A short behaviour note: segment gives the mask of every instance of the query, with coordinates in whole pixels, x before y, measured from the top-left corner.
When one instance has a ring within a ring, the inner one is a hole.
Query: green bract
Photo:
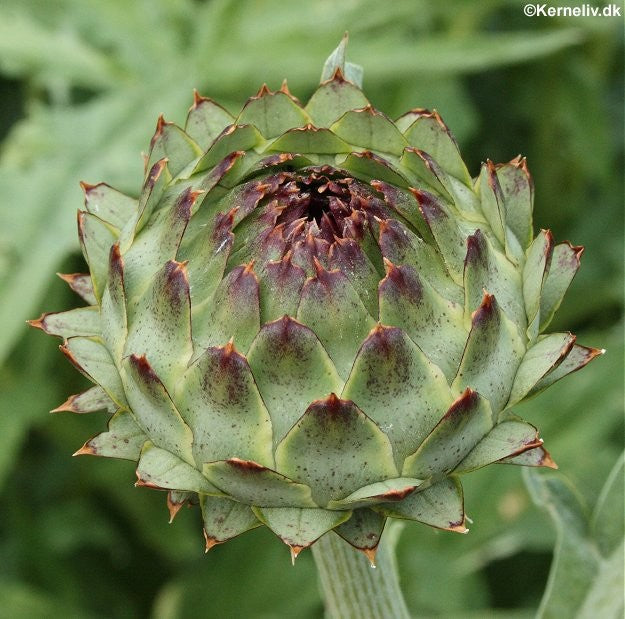
[[[84,413],[103,409],[111,414],[107,430],[88,441],[77,453],[137,460],[137,484],[167,490],[172,517],[184,502],[200,502],[208,548],[264,523],[297,553],[331,530],[373,557],[387,517],[419,521],[441,529],[466,532],[460,475],[492,463],[554,466],[534,427],[511,414],[511,407],[586,364],[601,351],[577,345],[571,333],[543,334],[578,268],[582,248],[554,242],[549,231],[532,232],[532,182],[522,157],[502,165],[484,164],[476,180],[467,171],[451,133],[437,113],[417,108],[393,121],[370,105],[358,85],[359,71],[344,62],[344,41],[326,63],[322,83],[304,107],[284,86],[275,93],[263,86],[235,118],[211,100],[196,95],[184,130],[159,118],[146,166],[146,179],[137,201],[104,184],[84,185],[86,210],[78,212],[79,239],[91,273],[62,276],[89,306],[43,316],[32,324],[65,339],[61,349],[73,364],[97,385],[55,409]]]

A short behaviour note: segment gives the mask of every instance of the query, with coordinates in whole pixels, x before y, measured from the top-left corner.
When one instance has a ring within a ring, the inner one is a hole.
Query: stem
[[[410,617],[400,588],[394,553],[394,544],[382,542],[376,556],[376,569],[372,567],[364,554],[356,550],[336,534],[328,533],[317,541],[312,548],[325,600],[326,614],[327,619],[406,619]]]

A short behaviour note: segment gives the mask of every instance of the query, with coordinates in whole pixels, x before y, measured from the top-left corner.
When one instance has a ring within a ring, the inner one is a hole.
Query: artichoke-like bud
[[[357,83],[358,71],[344,61],[344,41],[326,63],[321,84],[304,107],[284,86],[274,93],[264,85],[235,118],[213,101],[196,94],[184,130],[159,118],[146,164],[146,177],[137,201],[104,184],[83,185],[86,209],[78,213],[79,238],[90,273],[61,276],[89,305],[63,313],[45,314],[32,324],[65,340],[60,350],[95,386],[56,408],[83,414],[102,409],[110,414],[107,430],[89,440],[77,453],[137,460],[137,485],[167,490],[171,516],[187,501],[201,504],[207,549],[264,523],[296,553],[330,531],[373,557],[387,518],[409,519],[449,531],[466,532],[461,475],[492,463],[554,467],[535,427],[513,415],[510,408],[587,364],[601,351],[578,345],[570,332],[543,334],[578,268],[582,247],[555,243],[549,231],[532,232],[532,182],[523,158],[498,165],[486,162],[475,180],[469,175],[452,134],[436,111],[415,108],[394,121],[370,105]]]

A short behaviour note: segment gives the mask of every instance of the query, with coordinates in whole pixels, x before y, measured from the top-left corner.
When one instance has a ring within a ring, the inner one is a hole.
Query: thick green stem
[[[329,533],[316,542],[312,548],[325,600],[327,619],[409,619],[409,614],[399,584],[392,543],[383,541],[376,555],[376,568],[372,567],[364,554],[356,550],[337,535]]]

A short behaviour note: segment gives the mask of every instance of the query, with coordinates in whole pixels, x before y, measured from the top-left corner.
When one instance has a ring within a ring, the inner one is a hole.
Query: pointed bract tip
[[[72,456],[87,455],[97,455],[97,453],[89,444],[90,441],[87,441],[81,448],[72,454]]]
[[[326,403],[331,407],[335,407],[339,405],[341,401],[339,397],[333,392],[331,392],[326,399]]]
[[[205,529],[204,528],[203,532],[205,540],[205,554],[215,546],[224,542],[222,542],[213,537],[208,535]]]
[[[41,330],[45,332],[44,322],[45,316],[46,318],[46,313],[42,313],[40,317],[36,319],[34,319],[26,320],[26,323],[30,326]]]
[[[317,256],[313,255],[313,263],[315,270],[317,278],[318,278],[323,275],[326,271],[326,270],[318,259]]]
[[[244,268],[243,273],[247,274],[255,272],[253,270],[254,264],[255,266],[256,259],[251,259],[249,262],[244,265]]]
[[[157,135],[158,134],[162,133],[163,128],[168,124],[165,120],[163,114],[160,114],[157,120],[156,131]]]
[[[77,412],[73,404],[77,396],[75,395],[71,395],[61,404],[57,407],[49,411],[50,413],[67,412]]]
[[[521,164],[523,157],[520,153],[518,155],[505,164],[498,164],[498,168],[503,166],[506,165],[510,165],[519,168]]]
[[[190,260],[185,260],[181,261],[171,260],[170,262],[171,266],[171,270],[172,274],[176,274],[181,273],[186,275],[187,266]]]
[[[234,345],[233,337],[232,336],[223,348],[224,356],[228,357],[236,353]]]
[[[491,159],[486,159],[486,162],[483,164],[488,170],[491,175],[496,173],[496,166]]]
[[[287,79],[285,78],[282,83],[280,88],[280,92],[284,93],[290,97],[292,97],[292,95],[288,87]]]
[[[198,189],[196,190],[191,190],[189,194],[190,199],[194,202],[198,199],[197,198],[205,194],[207,190]]]
[[[542,447],[544,453],[543,457],[540,462],[540,466],[550,468],[556,470],[559,468],[558,466],[549,453]]]
[[[336,67],[332,76],[328,81],[333,82],[333,81],[340,82],[345,82],[347,81],[341,68],[342,67]]]
[[[389,272],[395,268],[395,265],[387,258],[383,256],[383,262],[386,274],[388,275]]]
[[[375,561],[377,550],[377,546],[373,548],[363,548],[359,549],[367,558],[372,568],[376,568],[376,564]]]
[[[519,154],[508,162],[503,164],[497,164],[497,169],[501,168],[507,165],[512,166],[516,168],[521,170],[528,178],[531,176],[527,165],[527,160],[525,156]]]
[[[484,294],[482,301],[480,305],[471,315],[472,324],[473,323],[479,322],[482,318],[488,315],[492,314],[496,301],[494,295],[489,294],[485,289]]]
[[[152,382],[157,381],[158,379],[147,358],[145,354],[139,355],[132,353],[129,358],[131,364],[136,372],[141,376],[148,379]]]
[[[302,546],[295,545],[291,545],[289,544],[291,559],[292,565],[294,565],[296,559],[304,547]]]
[[[269,95],[273,94],[268,87],[266,83],[263,83],[259,90],[255,96],[255,98],[261,98],[267,95]]]
[[[191,107],[195,108],[205,101],[208,101],[209,99],[199,94],[199,92],[194,87],[193,92],[193,106]]]
[[[84,181],[79,181],[80,186],[85,194],[87,194],[98,186],[97,184],[90,184]]]
[[[167,493],[167,506],[169,514],[169,524],[171,524],[178,513],[186,501],[180,502],[176,502],[172,501],[170,493]]]
[[[382,323],[378,321],[370,331],[367,337],[378,336],[384,333],[386,329],[386,327],[381,324]]]

